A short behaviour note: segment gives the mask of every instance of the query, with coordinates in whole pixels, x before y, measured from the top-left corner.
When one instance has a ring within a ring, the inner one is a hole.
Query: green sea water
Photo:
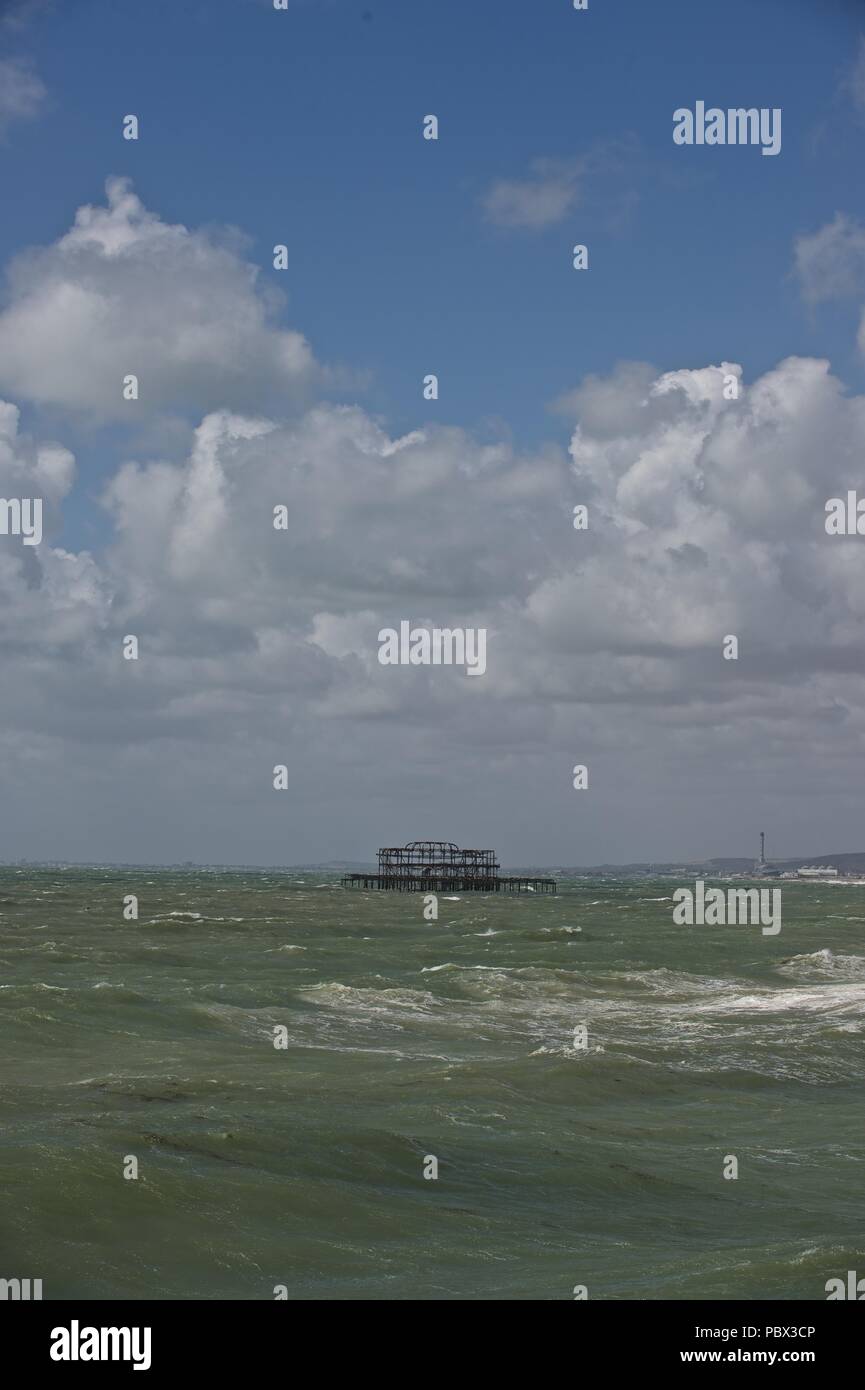
[[[824,1299],[827,1279],[865,1270],[863,1092],[865,1076],[865,887],[783,884],[783,930],[770,938],[755,927],[681,927],[673,925],[670,879],[565,881],[556,897],[440,897],[438,922],[424,921],[421,896],[354,892],[318,872],[208,872],[0,869],[0,1277],[42,1278],[45,1299],[271,1299],[280,1284],[292,1299],[571,1299],[578,1284],[594,1299]],[[139,920],[124,921],[121,903],[129,892],[139,896]],[[727,1155],[738,1159],[738,1179],[723,1178]],[[127,1158],[137,1158],[138,1180],[123,1178]],[[588,1028],[587,1048],[574,1046],[579,1027]],[[286,1029],[287,1047],[273,1047],[278,1027]]]

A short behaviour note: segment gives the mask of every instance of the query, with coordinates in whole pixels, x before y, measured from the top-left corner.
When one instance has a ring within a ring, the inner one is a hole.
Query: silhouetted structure
[[[757,876],[764,877],[780,877],[780,870],[766,861],[765,856],[765,833],[760,831],[760,855],[759,860],[755,862],[754,868],[754,872]]]
[[[378,873],[353,873],[343,877],[342,884],[347,887],[410,892],[444,892],[448,891],[475,892],[531,892],[556,893],[555,879],[507,876],[503,877],[499,874],[500,865],[493,850],[462,850],[451,842],[415,841],[401,847],[382,848],[378,852]]]

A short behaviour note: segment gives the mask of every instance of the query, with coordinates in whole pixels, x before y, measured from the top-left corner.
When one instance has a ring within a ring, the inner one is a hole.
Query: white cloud
[[[852,554],[824,535],[824,500],[857,484],[857,457],[865,442],[862,400],[848,400],[825,362],[791,357],[727,402],[722,390],[725,377],[742,374],[736,365],[666,373],[647,387],[643,368],[586,383],[581,394],[582,413],[570,445],[579,494],[591,504],[592,523],[580,561],[540,582],[528,605],[540,629],[573,650],[662,659],[678,650],[706,660],[706,695],[717,685],[716,655],[726,631],[749,635],[749,662],[763,663],[780,649],[799,670],[819,678],[848,640],[850,605],[859,603],[845,588]],[[676,704],[700,697],[702,682],[692,669],[686,679],[674,656],[667,671]],[[622,429],[613,431],[617,397]],[[775,698],[769,681],[765,698]]]
[[[112,179],[107,183],[108,207],[80,207],[70,231],[51,247],[26,254],[11,264],[7,304],[0,317],[0,389],[20,399],[92,413],[97,417],[133,420],[154,409],[202,411],[221,405],[246,409],[302,388],[314,376],[315,362],[302,334],[272,325],[278,295],[264,293],[258,284],[258,270],[202,232],[164,223],[145,209],[125,179]],[[123,401],[122,382],[127,373],[139,377],[140,401]]]
[[[73,554],[51,544],[51,537],[60,529],[62,504],[72,490],[76,468],[73,455],[59,444],[39,444],[19,432],[19,413],[16,407],[0,401],[0,497],[41,499],[43,512],[43,544],[26,546],[19,535],[0,535],[0,638],[4,648],[7,696],[21,677],[20,695],[26,700],[27,662],[22,659],[22,652],[36,654],[36,667],[51,679],[61,671],[71,651],[79,650],[81,642],[89,642],[106,618],[108,584],[88,552]]]
[[[540,157],[530,161],[528,174],[521,178],[499,178],[482,194],[481,205],[487,220],[500,226],[538,231],[559,223],[577,206],[585,207],[587,201],[595,208],[600,207],[607,227],[618,229],[631,213],[638,196],[635,186],[644,170],[644,162],[637,163],[638,141],[631,135],[622,138],[596,142],[587,152],[571,159]],[[627,188],[621,187],[623,174],[627,175]]]
[[[538,511],[555,506],[567,482],[564,460],[555,452],[524,460],[502,445],[480,445],[461,430],[436,428],[393,440],[360,408],[319,405],[291,424],[242,419],[219,411],[201,424],[188,462],[181,466],[128,464],[119,470],[104,496],[119,533],[112,564],[140,592],[152,593],[152,573],[160,574],[166,622],[199,601],[228,625],[273,627],[290,620],[305,632],[318,614],[340,615],[439,605],[445,614],[498,602],[529,590],[531,572],[543,561],[547,541],[537,529]],[[273,508],[283,503],[288,509],[288,530],[273,530]],[[478,527],[501,537],[500,548],[478,544]]]
[[[483,196],[483,208],[488,219],[501,226],[540,229],[559,223],[576,203],[580,189],[580,180],[585,168],[585,162],[579,158],[569,161],[540,158],[531,162],[529,177],[522,179],[500,179],[495,181]]]
[[[804,298],[811,304],[840,299],[857,299],[861,302],[865,296],[865,226],[844,214],[836,213],[834,219],[810,236],[803,235],[796,240],[794,250],[796,272]],[[863,308],[857,337],[860,353],[865,354],[865,308]]]
[[[854,486],[865,439],[865,401],[846,398],[825,362],[793,357],[727,402],[721,388],[732,365],[666,373],[646,383],[644,367],[589,380],[573,396],[581,414],[571,442],[572,477],[555,449],[528,459],[454,429],[426,429],[394,441],[358,407],[317,406],[289,424],[216,412],[203,420],[186,463],[126,463],[104,492],[116,539],[99,563],[84,556],[78,602],[88,603],[92,623],[139,634],[147,654],[136,685],[143,723],[152,733],[195,716],[199,736],[227,732],[242,713],[263,728],[282,717],[273,693],[295,697],[294,717],[427,719],[477,732],[505,702],[535,701],[552,707],[626,705],[650,722],[665,705],[686,725],[709,702],[743,700],[750,720],[775,707],[780,688],[807,713],[828,672],[856,664],[864,602],[858,553],[824,534],[824,500]],[[377,661],[377,631],[403,620],[489,629],[488,672],[475,690],[434,670],[381,668]],[[60,498],[70,485],[69,458],[30,445],[28,457]],[[719,649],[730,631],[740,635],[744,655],[736,672],[725,675]],[[590,505],[590,530],[574,533],[569,512],[577,499]],[[43,583],[44,630],[53,631],[55,600]],[[288,530],[273,529],[273,507],[288,506]],[[39,551],[45,571],[72,561]],[[624,427],[613,431],[617,402]]]
[[[34,118],[42,110],[47,94],[44,84],[27,63],[19,59],[0,59],[0,139],[4,138],[10,125],[17,121]]]
[[[862,295],[865,291],[865,227],[841,213],[836,213],[833,220],[810,235],[802,235],[796,239],[794,247],[795,268],[803,295],[811,303]]]

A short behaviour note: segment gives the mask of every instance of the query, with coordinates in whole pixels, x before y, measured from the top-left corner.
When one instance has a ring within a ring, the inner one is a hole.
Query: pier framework
[[[342,878],[342,886],[373,890],[412,892],[528,892],[555,893],[557,888],[555,879],[518,876],[502,876],[494,850],[463,850],[451,842],[429,841],[414,841],[400,847],[381,848],[378,852],[378,873],[350,873]]]

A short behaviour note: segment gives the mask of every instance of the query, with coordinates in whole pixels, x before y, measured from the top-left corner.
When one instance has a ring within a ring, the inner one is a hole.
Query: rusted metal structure
[[[556,893],[556,880],[547,878],[501,876],[499,863],[493,850],[465,850],[450,842],[424,840],[411,842],[404,846],[383,848],[378,851],[378,873],[353,873],[343,877],[342,884],[347,887],[408,892],[529,892]]]

